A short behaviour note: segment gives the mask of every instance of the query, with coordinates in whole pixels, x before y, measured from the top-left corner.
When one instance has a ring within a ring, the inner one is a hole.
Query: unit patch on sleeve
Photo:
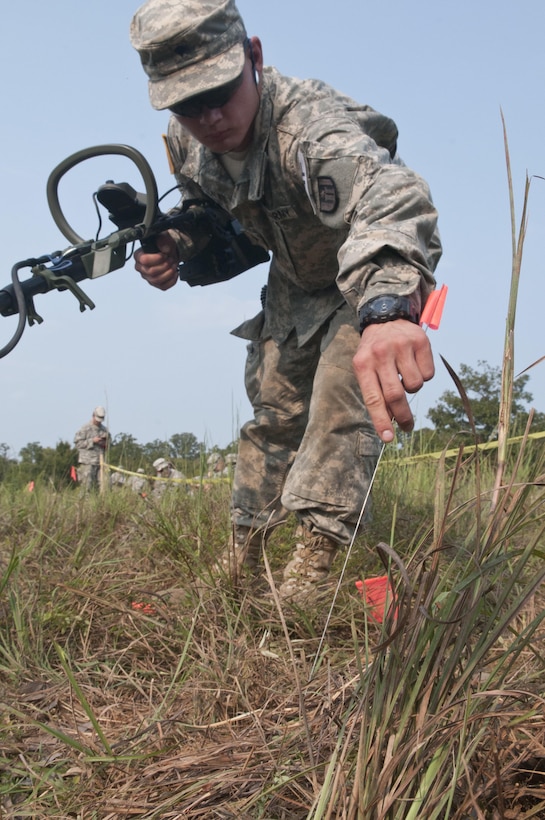
[[[322,213],[334,213],[338,206],[338,195],[334,180],[330,177],[326,176],[317,177],[319,200],[319,208]]]

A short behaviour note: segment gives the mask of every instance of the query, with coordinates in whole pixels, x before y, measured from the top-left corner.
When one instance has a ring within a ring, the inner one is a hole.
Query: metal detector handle
[[[146,253],[152,254],[161,253],[157,245],[155,237],[151,237],[146,239],[141,240],[141,246],[142,250]]]
[[[83,149],[69,156],[55,167],[48,178],[47,187],[47,200],[51,214],[59,230],[71,244],[78,245],[85,242],[84,238],[79,236],[72,228],[66,219],[60,206],[58,194],[58,186],[61,179],[71,168],[80,163],[94,157],[106,155],[122,155],[134,162],[138,169],[144,182],[146,198],[146,207],[143,222],[146,232],[154,222],[157,213],[158,193],[156,180],[151,167],[144,156],[137,150],[130,146],[121,144],[106,144]]]

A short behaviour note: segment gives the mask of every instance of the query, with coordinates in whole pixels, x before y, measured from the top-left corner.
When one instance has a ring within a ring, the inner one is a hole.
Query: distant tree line
[[[479,361],[476,369],[462,363],[457,374],[471,408],[474,430],[470,425],[465,402],[456,388],[443,392],[436,405],[426,414],[434,426],[421,428],[408,435],[399,433],[398,442],[401,448],[413,453],[428,452],[460,444],[460,434],[467,434],[469,443],[491,441],[496,437],[501,389],[502,368],[490,366],[486,361]],[[131,434],[121,433],[114,436],[106,456],[109,464],[134,472],[141,468],[148,474],[153,474],[152,464],[157,457],[165,457],[189,478],[206,474],[208,457],[213,453],[218,453],[224,457],[237,451],[237,441],[232,441],[224,450],[215,446],[208,448],[191,433],[175,434],[165,441],[157,439],[142,445]],[[55,448],[43,447],[37,442],[31,442],[21,449],[18,460],[9,456],[9,445],[0,443],[0,482],[9,482],[15,486],[24,486],[31,481],[45,481],[58,488],[74,484],[71,476],[72,468],[77,465],[77,452],[69,442],[60,441]],[[525,429],[533,396],[525,389],[530,376],[524,374],[514,381],[510,423],[512,435],[521,435]],[[545,413],[535,412],[531,431],[545,431]]]
[[[494,367],[481,360],[476,369],[462,363],[457,374],[465,394],[464,399],[455,385],[440,396],[436,405],[428,410],[427,417],[432,423],[433,428],[425,427],[417,430],[408,436],[402,437],[404,444],[410,447],[412,452],[428,452],[450,446],[455,447],[463,443],[459,437],[465,437],[468,444],[492,441],[496,440],[501,391],[502,371],[500,367]],[[514,380],[510,416],[510,436],[523,435],[527,424],[533,396],[526,388],[529,378],[529,374],[523,374]],[[534,412],[531,432],[545,431],[545,412]],[[468,402],[472,418],[471,424],[466,407]]]

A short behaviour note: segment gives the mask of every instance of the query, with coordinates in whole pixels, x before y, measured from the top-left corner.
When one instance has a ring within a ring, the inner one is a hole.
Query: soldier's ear
[[[254,74],[254,78],[258,83],[263,67],[263,52],[261,40],[256,36],[249,38],[248,42],[249,54],[252,64]]]

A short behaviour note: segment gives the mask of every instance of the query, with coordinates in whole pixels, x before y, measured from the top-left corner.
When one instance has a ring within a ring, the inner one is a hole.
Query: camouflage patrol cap
[[[105,411],[104,407],[100,406],[98,406],[94,409],[93,414],[94,416],[99,419],[104,419],[106,414]]]
[[[169,462],[166,459],[162,458],[158,458],[153,462],[153,466],[156,471],[159,472],[169,466]]]
[[[149,79],[149,93],[152,106],[159,110],[167,108],[188,98],[225,84],[239,76],[243,69],[245,56],[243,43],[246,37],[245,27],[234,0],[149,0],[136,11],[131,23],[130,36],[132,45],[139,53],[143,67]]]

